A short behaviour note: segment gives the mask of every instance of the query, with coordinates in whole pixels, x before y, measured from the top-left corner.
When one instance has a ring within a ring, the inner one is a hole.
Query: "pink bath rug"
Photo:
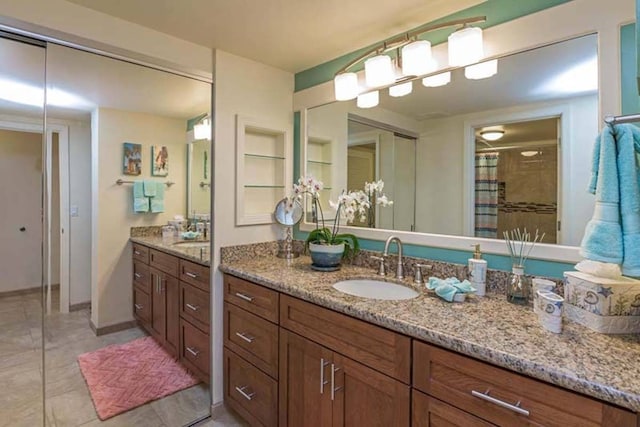
[[[193,376],[170,355],[151,337],[143,337],[127,343],[111,345],[95,351],[78,355],[78,362],[89,389],[95,408],[100,419],[104,420],[154,400],[156,400],[197,384],[199,381]]]

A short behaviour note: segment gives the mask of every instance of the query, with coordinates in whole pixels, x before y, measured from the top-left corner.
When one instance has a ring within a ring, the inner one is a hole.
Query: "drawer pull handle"
[[[134,273],[134,276],[137,278],[141,278],[143,277],[142,274],[136,273]]]
[[[248,400],[252,400],[255,395],[255,392],[250,392],[248,393],[244,390],[247,390],[248,386],[241,387],[237,387],[236,385],[235,390]]]
[[[134,305],[136,309],[137,310],[141,310],[143,307],[143,305],[139,304],[134,304]]]
[[[139,251],[135,250],[134,253],[136,255],[141,255],[141,253]]]
[[[253,342],[255,338],[250,336],[248,336],[244,333],[237,332],[234,334],[249,343],[251,343]]]
[[[323,394],[324,388],[325,385],[328,384],[328,380],[324,380],[324,373],[325,369],[324,369],[328,364],[329,366],[329,362],[324,360],[324,358],[320,358],[320,394]]]
[[[186,307],[193,311],[197,311],[199,310],[199,306],[195,306],[191,304],[187,303],[186,302]]]
[[[240,298],[246,301],[251,302],[252,302],[254,298],[250,296],[246,295],[242,293],[236,292],[235,295]]]
[[[490,391],[489,389],[484,393],[482,393],[472,389],[471,393],[472,395],[481,399],[489,402],[501,407],[508,409],[521,415],[528,416],[530,415],[530,412],[520,407],[521,402],[519,401],[514,405],[493,397],[489,395]]]
[[[186,273],[185,271],[185,275],[191,278],[197,279],[198,275],[187,271]]]
[[[190,347],[186,347],[186,350],[195,357],[197,357],[199,355],[200,351],[197,350]]]

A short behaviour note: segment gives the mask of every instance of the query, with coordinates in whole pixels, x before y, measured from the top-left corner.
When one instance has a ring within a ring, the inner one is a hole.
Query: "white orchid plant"
[[[345,244],[345,258],[356,254],[360,248],[356,235],[345,233],[339,234],[340,220],[348,224],[353,222],[358,218],[360,222],[367,222],[370,227],[375,226],[375,208],[377,204],[383,207],[391,206],[393,202],[383,193],[384,184],[382,180],[370,183],[366,182],[363,190],[349,191],[343,191],[336,202],[329,201],[329,205],[336,212],[332,227],[326,227],[322,208],[319,202],[319,193],[324,187],[322,182],[317,180],[312,176],[300,177],[298,181],[293,187],[293,193],[289,200],[288,205],[291,209],[295,200],[301,200],[305,194],[310,194],[313,206],[316,229],[311,232],[306,240],[306,246],[312,243],[331,245]]]

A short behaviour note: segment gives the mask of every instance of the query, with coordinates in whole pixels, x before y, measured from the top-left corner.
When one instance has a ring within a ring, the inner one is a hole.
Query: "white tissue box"
[[[564,305],[566,318],[572,320],[599,332],[613,334],[636,333],[640,332],[640,281],[624,277],[617,279],[600,278],[583,272],[573,271],[564,273],[565,278],[564,291],[565,301]]]

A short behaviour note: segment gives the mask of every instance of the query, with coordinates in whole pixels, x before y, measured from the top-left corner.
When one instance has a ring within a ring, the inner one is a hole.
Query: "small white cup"
[[[537,291],[542,290],[548,291],[552,291],[556,288],[556,283],[550,280],[539,278],[535,278],[532,280],[533,292],[533,309],[534,313],[538,313],[540,303]]]
[[[538,318],[543,327],[553,333],[561,333],[562,329],[562,317],[564,298],[550,291],[542,290],[538,290],[537,293],[539,305],[538,308]]]

